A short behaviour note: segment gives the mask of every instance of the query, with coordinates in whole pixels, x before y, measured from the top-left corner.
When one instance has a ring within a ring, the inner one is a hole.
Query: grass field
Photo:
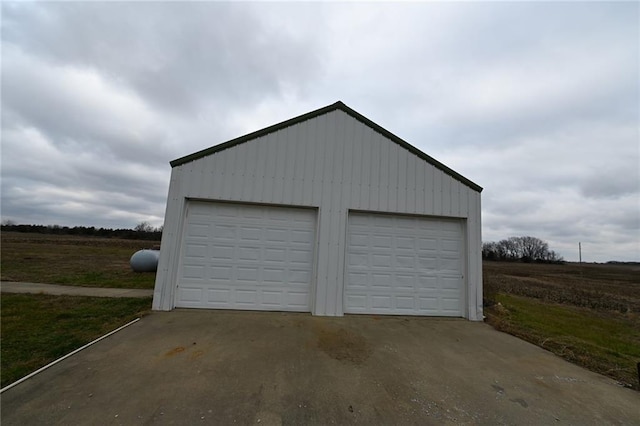
[[[151,299],[101,298],[15,294],[3,293],[0,299],[1,327],[1,382],[4,386],[149,311],[151,307]],[[1,280],[101,287],[132,288],[154,288],[155,273],[134,273],[130,268],[129,259],[137,250],[154,246],[160,242],[148,241],[22,233],[1,232]]]
[[[155,273],[136,273],[131,270],[129,263],[130,258],[137,250],[158,245],[160,241],[129,240],[91,237],[3,232],[0,236],[1,240],[1,261],[0,280],[100,287],[131,288],[154,288]]]
[[[501,262],[484,262],[484,279],[485,313],[488,322],[496,328],[517,336],[553,352],[570,361],[597,372],[610,376],[626,386],[639,389],[637,370],[637,364],[640,360],[640,265],[571,264],[559,265],[528,264]]]
[[[106,298],[20,294],[5,294],[0,298],[1,320],[1,386],[3,387],[13,382],[64,355],[144,314],[151,309],[151,298],[136,299],[132,298]]]

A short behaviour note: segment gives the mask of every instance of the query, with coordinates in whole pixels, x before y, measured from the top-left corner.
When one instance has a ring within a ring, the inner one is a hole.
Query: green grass
[[[487,310],[488,322],[498,329],[517,336],[547,349],[568,360],[600,373],[608,375],[629,386],[638,389],[636,363],[640,361],[640,316],[635,313],[623,313],[607,311],[597,311],[587,308],[550,303],[532,298],[498,293],[495,298],[499,305]]]
[[[0,299],[1,333],[0,341],[1,365],[1,386],[3,387],[56,359],[113,330],[150,310],[151,306],[151,298],[107,298],[12,294],[4,293]]]
[[[17,233],[7,233],[3,232],[1,236],[2,240],[0,280],[98,287],[131,288],[154,288],[155,273],[137,273],[132,271],[129,264],[130,257],[139,249],[152,247],[160,242],[75,236],[65,236]]]

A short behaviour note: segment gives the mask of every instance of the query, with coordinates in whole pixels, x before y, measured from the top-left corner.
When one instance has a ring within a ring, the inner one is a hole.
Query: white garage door
[[[346,313],[365,313],[411,315],[462,316],[464,307],[462,223],[458,220],[451,220],[375,214],[349,213],[348,229],[347,264],[344,304]]]
[[[316,216],[315,210],[210,202],[189,202],[183,239],[176,297],[176,307],[259,310],[309,311],[310,285],[312,272]]]

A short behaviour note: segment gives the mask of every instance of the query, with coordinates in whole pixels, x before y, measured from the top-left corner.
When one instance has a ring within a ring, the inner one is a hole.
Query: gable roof
[[[340,110],[352,117],[394,142],[438,169],[449,175],[477,192],[481,192],[483,188],[475,183],[456,172],[387,130],[350,108],[341,101],[335,103],[327,106],[273,125],[265,128],[197,152],[177,159],[170,162],[171,167],[179,166],[237,145],[266,135],[336,110]]]

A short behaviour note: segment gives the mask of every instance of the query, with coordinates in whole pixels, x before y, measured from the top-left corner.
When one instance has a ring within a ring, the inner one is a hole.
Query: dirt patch
[[[165,357],[171,357],[177,355],[177,354],[182,352],[185,351],[185,348],[180,346],[172,349],[165,353]]]
[[[318,335],[318,339],[317,343],[318,347],[329,356],[339,361],[357,364],[361,364],[368,359],[372,351],[364,337],[343,328],[335,329],[330,329],[322,328],[317,331]]]

